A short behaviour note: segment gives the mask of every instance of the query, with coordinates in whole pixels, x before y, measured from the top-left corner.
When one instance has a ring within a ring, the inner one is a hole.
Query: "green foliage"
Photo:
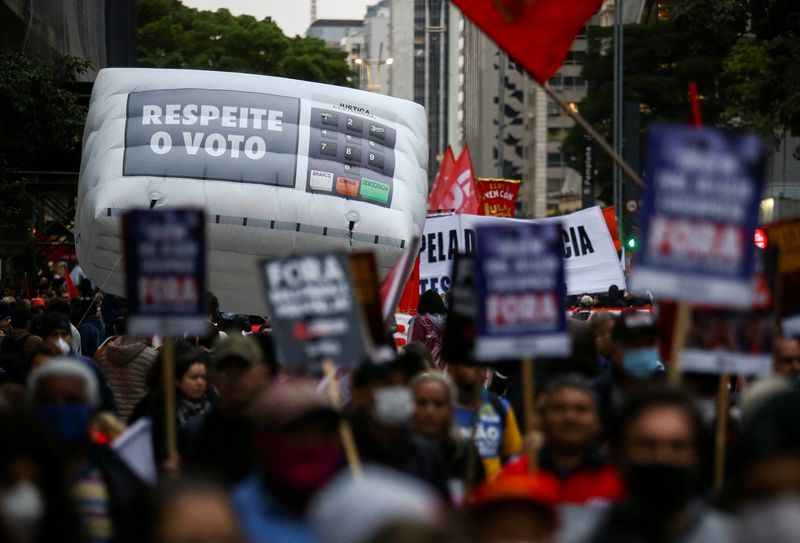
[[[74,154],[79,149],[86,115],[86,108],[78,103],[75,88],[77,76],[89,68],[89,62],[76,57],[41,57],[8,51],[1,51],[0,57],[0,167],[7,169],[41,169],[42,164],[53,165],[59,158]]]
[[[323,41],[313,38],[287,38],[276,24],[268,17],[260,21],[249,15],[233,16],[226,8],[214,12],[198,10],[184,6],[179,0],[141,0],[139,4],[138,33],[138,62],[140,66],[203,69],[272,75],[339,85],[349,85],[348,78],[351,74],[345,61],[346,53],[326,48]]]
[[[697,81],[704,124],[751,130],[771,138],[785,129],[794,135],[800,133],[800,4],[786,0],[663,0],[659,5],[667,15],[665,19],[624,26],[624,78],[623,101],[640,104],[640,134],[625,137],[638,137],[644,145],[647,127],[654,121],[673,122],[689,122],[691,114],[688,93],[688,81]],[[583,71],[589,87],[589,94],[579,105],[581,113],[608,139],[612,138],[613,57],[610,28],[591,28],[589,34],[590,48]],[[583,131],[576,127],[571,130],[562,147],[571,167],[583,171]],[[595,153],[601,197],[607,201],[611,200],[611,161],[605,154]]]

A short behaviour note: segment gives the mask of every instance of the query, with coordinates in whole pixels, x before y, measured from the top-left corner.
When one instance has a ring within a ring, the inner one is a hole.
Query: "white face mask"
[[[381,424],[394,427],[399,426],[408,421],[413,411],[413,400],[411,392],[406,386],[392,386],[378,389],[375,393],[375,405],[372,412],[374,419]]]
[[[70,349],[70,344],[66,342],[67,341],[62,338],[61,338],[57,340],[56,345],[59,350],[65,355],[69,353]]]
[[[28,480],[21,480],[0,497],[0,515],[13,531],[23,541],[34,541],[39,524],[45,514],[45,507],[43,498],[37,486]]]

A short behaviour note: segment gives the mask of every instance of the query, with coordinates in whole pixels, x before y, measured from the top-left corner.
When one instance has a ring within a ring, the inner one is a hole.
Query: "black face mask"
[[[676,512],[687,504],[693,492],[695,484],[695,472],[693,467],[689,467],[658,463],[631,464],[626,467],[626,484],[631,504],[659,515],[668,515]]]

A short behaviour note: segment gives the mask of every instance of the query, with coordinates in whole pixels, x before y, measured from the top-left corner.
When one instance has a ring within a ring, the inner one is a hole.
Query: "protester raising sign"
[[[310,372],[318,372],[324,359],[332,360],[338,367],[350,367],[361,362],[366,355],[367,341],[363,331],[363,321],[360,308],[355,299],[351,282],[349,265],[346,255],[335,253],[318,253],[264,261],[262,265],[267,305],[273,324],[280,360],[285,369],[292,371],[304,369]]]
[[[205,219],[204,211],[196,209],[168,209],[164,210],[136,210],[126,213],[123,218],[127,295],[130,310],[129,333],[135,336],[196,334],[204,336],[207,332],[207,323],[205,315],[206,268]]]
[[[640,251],[632,278],[634,290],[651,290],[654,295],[668,299],[727,307],[749,308],[752,304],[753,233],[757,225],[759,204],[764,176],[765,155],[761,142],[756,135],[727,133],[713,129],[662,125],[651,130],[648,153],[646,175],[647,180],[640,220],[641,230]]]
[[[453,215],[427,218],[420,253],[420,293],[432,288],[444,292],[450,288],[452,263],[457,253],[473,253],[475,249],[475,229],[480,226],[490,225],[541,224],[559,224],[561,229],[561,253],[564,259],[567,289],[567,294],[577,294],[589,292],[604,292],[613,284],[624,290],[626,286],[624,275],[607,226],[599,207],[594,207],[563,216],[533,220],[527,220],[469,215]]]
[[[482,226],[477,229],[478,250],[475,257],[475,277],[478,295],[476,318],[477,329],[475,351],[475,359],[484,361],[539,356],[565,356],[569,354],[570,344],[566,328],[564,304],[564,263],[562,252],[561,228],[557,223],[539,224],[522,223],[514,225]]]

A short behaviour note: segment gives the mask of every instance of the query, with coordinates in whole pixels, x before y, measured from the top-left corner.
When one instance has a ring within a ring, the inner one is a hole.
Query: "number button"
[[[321,120],[322,124],[334,126],[338,126],[338,114],[327,112],[322,112],[321,115]]]
[[[362,119],[348,116],[346,119],[346,128],[351,131],[358,132],[360,133],[362,131],[363,123]]]
[[[337,143],[326,142],[324,141],[320,143],[319,151],[321,155],[326,155],[335,157],[337,154]]]
[[[321,129],[320,132],[321,136],[324,138],[336,140],[337,138],[337,132],[326,129]]]
[[[385,158],[382,154],[372,151],[370,151],[368,155],[368,165],[377,169],[383,170],[384,166]]]
[[[382,140],[384,140],[386,136],[386,131],[385,127],[370,123],[369,128],[369,134],[373,137]]]
[[[357,147],[354,147],[348,144],[345,148],[345,160],[353,162],[360,162],[361,158],[361,149]]]

